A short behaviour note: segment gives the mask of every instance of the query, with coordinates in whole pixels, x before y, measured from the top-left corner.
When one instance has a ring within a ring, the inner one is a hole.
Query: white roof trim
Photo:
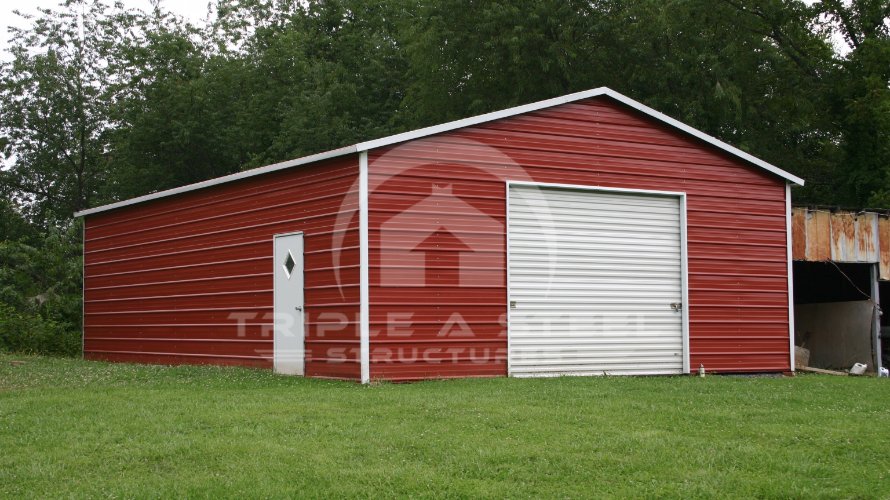
[[[593,89],[450,122],[360,143],[350,146],[282,162],[147,195],[77,212],[73,216],[78,217],[106,211],[147,201],[170,196],[267,173],[353,153],[365,151],[491,121],[534,111],[597,96],[607,96],[662,122],[697,138],[776,175],[791,183],[802,186],[804,180],[685,124],[606,87]]]
[[[272,172],[310,163],[357,152],[355,145],[346,147],[286,161],[244,171],[208,180],[150,194],[76,212],[73,216],[78,217],[114,209],[204,188],[254,176]]]

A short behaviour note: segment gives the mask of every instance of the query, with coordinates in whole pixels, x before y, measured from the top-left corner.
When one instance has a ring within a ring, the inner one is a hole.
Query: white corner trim
[[[788,312],[790,363],[790,371],[795,372],[795,338],[794,305],[793,270],[793,256],[792,249],[793,245],[791,188],[791,184],[786,184],[785,191],[786,219],[786,246],[787,274]]]
[[[510,277],[511,261],[510,229],[511,225],[510,208],[511,198],[510,194],[511,190],[511,181],[507,180],[505,183],[505,212],[506,216],[504,232],[506,256],[505,262],[506,286],[506,317],[505,325],[503,326],[506,337],[507,351],[506,360],[507,374],[508,378],[512,376],[512,365],[511,361],[512,343],[510,332],[511,317],[512,311],[510,304],[511,298],[511,281]]]
[[[359,155],[359,231],[360,247],[359,251],[360,267],[360,302],[359,321],[360,355],[361,383],[370,383],[370,328],[369,277],[369,188],[368,155],[367,151],[362,151]]]
[[[329,151],[240,172],[154,193],[76,212],[73,217],[79,217],[123,207],[187,192],[268,173],[314,162],[349,154],[357,151],[354,145]]]

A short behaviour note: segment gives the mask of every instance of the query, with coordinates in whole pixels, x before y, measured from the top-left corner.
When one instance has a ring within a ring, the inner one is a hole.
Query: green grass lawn
[[[692,377],[519,379],[478,379],[375,386],[277,376],[267,371],[208,367],[157,367],[0,355],[0,497],[93,496],[113,497],[224,496],[277,497],[385,496],[518,497],[647,496],[886,497],[890,492],[890,380],[810,375],[792,378]]]

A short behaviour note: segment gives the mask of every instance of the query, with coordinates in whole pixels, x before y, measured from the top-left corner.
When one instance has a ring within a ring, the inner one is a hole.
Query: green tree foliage
[[[408,22],[406,49],[411,59],[412,81],[404,104],[406,113],[413,113],[415,123],[426,124],[603,85],[613,88],[737,146],[817,182],[800,194],[805,198],[832,203],[833,167],[839,158],[836,146],[838,132],[832,116],[826,112],[836,55],[812,21],[819,13],[795,1],[750,2],[699,0],[604,0],[578,2],[534,1],[503,2],[446,0],[429,4]]]
[[[488,1],[443,0],[438,2],[422,2],[403,18],[400,33],[410,61],[411,84],[402,109],[411,125],[430,124],[542,99],[597,85],[613,85],[617,81],[610,73],[609,51],[614,45],[614,28],[609,26],[611,5],[601,1],[548,0]]]
[[[231,95],[232,138],[243,137],[241,150],[250,152],[249,159],[237,161],[233,168],[265,164],[337,147],[372,136],[383,135],[392,131],[391,118],[401,99],[402,80],[406,65],[393,37],[392,18],[397,15],[397,7],[350,0],[303,3],[293,2],[223,1],[218,4],[219,16],[214,28],[222,37],[218,44],[221,48],[210,55],[209,60],[219,71],[207,78],[212,81],[220,80],[219,88],[238,88],[238,95]]]
[[[42,10],[29,29],[13,29],[11,44],[12,61],[3,62],[0,68],[0,130],[4,138],[3,153],[6,158],[14,160],[11,167],[2,172],[0,187],[5,197],[16,200],[32,222],[42,227],[70,218],[72,212],[90,206],[95,200],[95,194],[105,179],[106,166],[104,134],[108,127],[111,76],[105,67],[103,54],[112,49],[113,38],[108,29],[106,7],[100,2],[75,4],[69,1],[61,11]]]
[[[275,131],[264,154],[256,159],[260,164],[347,145],[372,137],[387,135],[395,130],[394,115],[404,93],[404,79],[407,63],[396,42],[394,22],[401,14],[397,4],[376,3],[359,0],[337,0],[314,3],[296,11],[282,26],[262,33],[266,50],[252,50],[254,54],[263,53],[252,60],[260,75],[265,75],[278,85],[265,85],[265,91],[257,94],[267,103],[276,103],[268,115],[276,124],[267,128]]]
[[[890,4],[884,0],[858,0],[847,4],[838,0],[824,0],[816,6],[847,43],[850,52],[839,64],[835,80],[829,90],[833,114],[838,117],[842,154],[840,164],[847,168],[840,172],[839,179],[843,188],[840,201],[851,205],[890,206]]]
[[[0,347],[34,350],[57,339],[77,330],[79,306],[79,232],[70,219],[73,211],[427,125],[590,88],[607,85],[807,179],[807,187],[796,192],[796,200],[824,204],[890,206],[890,7],[885,0],[559,0],[378,0],[215,0],[206,25],[190,23],[162,9],[157,1],[147,13],[93,0],[65,0],[57,9],[41,10],[27,28],[12,32],[10,56],[0,63],[0,146],[6,167],[0,170],[0,263]],[[14,331],[32,332],[12,341]],[[20,340],[29,338],[44,339],[32,345]]]
[[[80,237],[81,226],[78,221],[62,228],[52,227],[39,237],[15,239],[11,238],[0,241],[0,350],[53,354],[74,355],[80,352],[81,290],[82,267]]]
[[[761,2],[750,0],[723,0],[736,9],[740,20],[765,37],[800,69],[799,86],[793,86],[772,102],[809,102],[816,112],[792,130],[789,138],[817,138],[817,147],[811,144],[801,153],[816,152],[812,165],[797,170],[810,181],[810,186],[803,194],[807,201],[854,206],[890,206],[890,126],[890,5],[884,0],[859,0],[848,2],[825,0],[808,6],[790,0]],[[831,37],[843,39],[842,54],[824,51]],[[792,156],[790,162],[803,156]]]
[[[406,63],[392,36],[396,7],[376,6],[360,1],[313,2],[306,5],[299,2],[220,0],[215,23],[201,30],[159,9],[134,21],[138,34],[120,45],[121,65],[130,69],[126,86],[133,95],[117,109],[122,125],[114,131],[114,159],[111,171],[112,195],[127,197],[194,182],[347,144],[394,131],[392,118],[400,103]]]
[[[207,60],[208,47],[202,31],[157,6],[152,12],[120,19],[128,28],[127,33],[117,44],[117,52],[111,63],[122,76],[115,84],[117,95],[126,96],[117,102],[112,112],[119,125],[109,135],[113,144],[107,193],[110,198],[127,198],[166,188],[190,183],[233,172],[245,159],[243,144],[231,136],[232,106],[237,103],[237,86],[228,86],[224,80],[231,77]]]

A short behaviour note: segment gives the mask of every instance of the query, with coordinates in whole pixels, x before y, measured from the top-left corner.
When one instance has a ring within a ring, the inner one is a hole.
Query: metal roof
[[[320,153],[278,163],[208,180],[76,212],[74,216],[79,217],[166,197],[263,174],[340,156],[374,149],[394,144],[538,110],[589,98],[603,96],[608,97],[639,111],[665,124],[680,130],[724,151],[780,177],[793,184],[804,185],[804,180],[715,138],[606,87],[592,89],[467,118],[429,127],[423,128]]]

